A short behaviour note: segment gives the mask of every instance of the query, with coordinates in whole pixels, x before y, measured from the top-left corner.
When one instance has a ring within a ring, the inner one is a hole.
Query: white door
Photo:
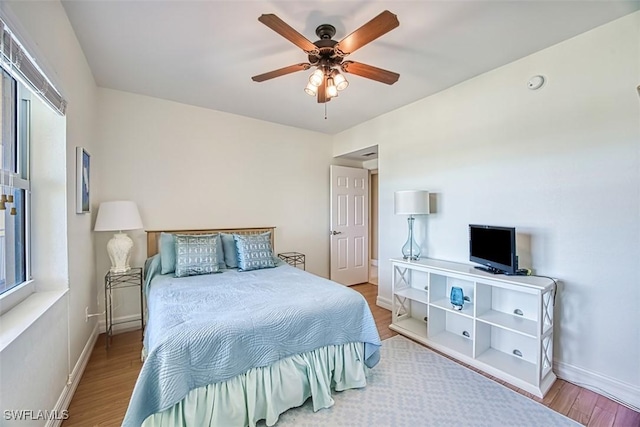
[[[355,168],[331,165],[330,169],[331,185],[331,279],[346,286],[368,282],[368,231],[368,170]]]

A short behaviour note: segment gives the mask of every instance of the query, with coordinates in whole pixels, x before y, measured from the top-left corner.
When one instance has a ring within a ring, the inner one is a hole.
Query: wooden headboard
[[[147,257],[151,257],[158,253],[158,246],[161,232],[176,234],[212,234],[216,233],[241,234],[258,234],[271,231],[271,244],[272,248],[275,248],[275,227],[255,227],[251,228],[240,228],[218,229],[179,230],[146,230],[147,236]]]

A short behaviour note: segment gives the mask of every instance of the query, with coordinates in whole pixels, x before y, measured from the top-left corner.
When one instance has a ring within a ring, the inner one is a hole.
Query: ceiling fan
[[[308,62],[295,64],[252,77],[252,81],[261,82],[295,72],[316,68],[311,75],[305,92],[312,96],[317,96],[317,103],[327,103],[349,84],[341,72],[353,74],[390,85],[398,80],[400,74],[358,62],[345,60],[346,56],[390,31],[399,26],[399,22],[395,14],[386,10],[350,34],[340,41],[333,40],[336,30],[334,26],[327,24],[323,24],[317,27],[315,32],[320,39],[313,43],[279,18],[273,14],[263,14],[257,19],[262,23],[300,48],[308,55]]]

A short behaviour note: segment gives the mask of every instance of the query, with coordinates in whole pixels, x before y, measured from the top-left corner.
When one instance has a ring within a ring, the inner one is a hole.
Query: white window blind
[[[37,65],[35,61],[24,48],[16,38],[4,22],[0,20],[1,31],[0,44],[0,58],[2,67],[15,77],[28,85],[51,106],[63,116],[65,113],[67,102],[57,90]]]

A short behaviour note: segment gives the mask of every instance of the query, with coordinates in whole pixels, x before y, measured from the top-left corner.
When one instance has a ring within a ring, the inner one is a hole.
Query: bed
[[[145,265],[145,293],[147,305],[147,321],[144,334],[144,363],[134,389],[123,423],[124,427],[195,426],[253,426],[262,419],[269,426],[276,423],[280,414],[311,399],[315,411],[333,406],[332,392],[364,387],[369,370],[379,362],[380,339],[366,300],[357,291],[286,264],[273,256],[274,227],[260,228],[156,231],[147,232],[148,259]],[[185,275],[184,265],[196,259],[200,262],[202,253],[206,254],[205,270],[199,263],[192,274]],[[175,272],[165,267],[173,262]],[[186,246],[193,255],[185,255]],[[175,260],[169,256],[173,247]]]

